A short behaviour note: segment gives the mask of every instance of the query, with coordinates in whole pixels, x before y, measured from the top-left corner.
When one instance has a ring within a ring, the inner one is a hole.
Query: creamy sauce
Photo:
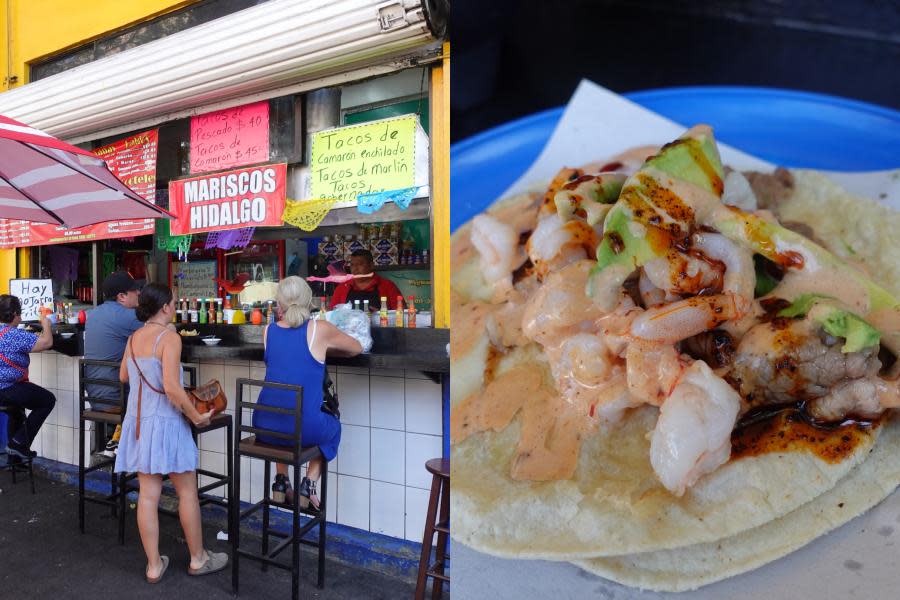
[[[463,304],[458,295],[451,294],[451,337],[451,356],[458,357],[469,353],[479,341],[485,329],[487,318],[500,306],[481,302],[472,302]]]
[[[488,383],[484,389],[471,395],[451,410],[451,443],[458,443],[475,433],[491,430],[498,431],[504,430],[529,397],[546,394],[542,384],[542,376],[539,370],[522,366],[511,369]]]

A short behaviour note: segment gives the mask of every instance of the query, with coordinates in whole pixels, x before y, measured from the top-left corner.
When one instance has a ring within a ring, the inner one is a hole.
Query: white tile
[[[57,381],[56,388],[70,391],[74,390],[73,383],[75,379],[76,366],[76,358],[65,355],[58,355],[56,364],[57,376]]]
[[[404,535],[405,525],[405,491],[403,486],[376,481],[371,481],[370,531],[383,534],[402,539]]]
[[[336,368],[338,374],[363,374],[368,376],[370,371],[368,367],[342,366],[337,366]]]
[[[370,381],[371,426],[390,429],[403,430],[405,425],[404,398],[404,383],[402,379],[389,377],[371,376]]]
[[[198,385],[202,385],[214,379],[223,382],[224,378],[224,366],[221,364],[212,364],[204,362],[200,364],[198,374]]]
[[[406,433],[406,485],[430,490],[432,479],[432,475],[425,469],[425,464],[429,459],[442,457],[442,438],[438,436]]]
[[[340,457],[340,473],[360,477],[368,478],[370,469],[370,441],[369,428],[365,427],[349,425],[343,425],[340,444],[338,453]]]
[[[90,465],[90,460],[95,432],[93,428],[93,422],[87,422],[84,434],[84,465]],[[76,443],[79,433],[76,428]]]
[[[54,424],[48,424],[46,421],[41,430],[42,432],[42,457],[52,460],[57,460],[58,454],[58,427]]]
[[[59,426],[57,430],[57,439],[58,449],[57,460],[63,463],[70,464],[77,464],[77,457],[74,449],[75,433],[71,427],[65,427]]]
[[[249,367],[252,369],[265,369],[266,366],[264,361],[249,361]]]
[[[244,502],[250,502],[251,494],[251,459],[248,457],[241,457],[240,489],[240,500]]]
[[[190,384],[189,374],[188,369],[193,369],[199,380],[199,363],[182,363],[183,373],[182,372],[183,382],[185,386]]]
[[[255,503],[262,499],[264,491],[264,485],[270,485],[272,481],[266,482],[264,480],[264,461],[257,459],[251,459],[250,502]]]
[[[365,530],[369,529],[369,480],[345,475],[338,475],[337,479],[338,483],[338,523]]]
[[[227,450],[227,429],[223,427],[215,430],[200,434],[198,437],[198,445],[201,450],[206,451],[210,451],[225,454]]]
[[[221,453],[202,450],[200,452],[200,467],[211,472],[224,474],[226,471],[225,455]],[[209,477],[201,475],[199,481],[200,486],[207,485],[216,481]],[[218,488],[211,491],[210,494],[219,497],[223,497],[226,492],[225,488]]]
[[[38,435],[34,439],[31,446],[31,450],[37,453],[37,456],[43,456],[42,447],[43,431],[43,427],[42,430],[39,430]]]
[[[338,518],[338,475],[336,470],[332,470],[329,466],[328,487],[326,499],[326,518],[327,522],[336,523]]]
[[[29,374],[29,380],[39,386],[43,386],[42,370],[43,358],[42,353],[30,353]]]
[[[338,373],[339,398],[342,422],[347,424],[368,426],[370,422],[369,405],[369,375],[351,374],[342,374]]]
[[[249,378],[250,369],[245,362],[243,365],[231,364],[227,365],[223,365],[224,377],[219,381],[222,385],[230,406],[234,406],[237,397],[236,390],[236,380],[239,378]]]
[[[44,426],[50,425],[54,426],[58,424],[60,407],[58,400],[59,394],[59,390],[52,388],[45,388],[54,395],[57,400],[52,411],[50,413],[44,422]]]
[[[441,385],[426,380],[406,379],[405,383],[406,431],[436,435],[442,435],[442,402]]]
[[[422,543],[424,535],[424,529],[430,494],[430,490],[424,490],[408,487],[405,488],[406,498],[405,507],[406,515],[405,532],[405,537],[407,540]]]
[[[371,478],[377,480],[399,484],[405,484],[405,433],[400,431],[371,428]]]
[[[431,381],[431,378],[422,371],[410,370],[405,370],[405,377],[407,378],[418,379],[422,379],[426,380]]]
[[[57,364],[58,354],[51,352],[42,354],[42,387],[49,388],[58,388],[57,383],[58,379],[57,372]]]
[[[70,427],[76,427],[78,423],[77,418],[77,413],[75,409],[75,392],[66,390],[55,390],[56,403],[55,408],[57,416],[57,424],[61,426]]]

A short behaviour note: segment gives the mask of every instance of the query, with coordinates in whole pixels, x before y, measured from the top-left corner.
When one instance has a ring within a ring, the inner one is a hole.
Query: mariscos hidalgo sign
[[[260,226],[281,226],[285,204],[286,186],[286,164],[273,164],[213,174],[195,178],[172,181],[169,185],[169,209],[177,215],[177,219],[171,223],[171,234],[177,235]]]

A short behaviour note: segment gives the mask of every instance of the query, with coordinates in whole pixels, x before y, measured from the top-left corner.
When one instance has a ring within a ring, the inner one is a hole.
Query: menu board
[[[34,321],[39,319],[39,308],[44,307],[52,308],[54,300],[52,283],[52,279],[11,279],[9,283],[10,294],[19,298],[22,308],[21,321]]]
[[[404,189],[415,185],[417,116],[408,115],[403,117],[374,121],[369,123],[326,130],[313,134],[311,152],[311,198],[334,198],[340,201],[355,201],[358,194]]]
[[[205,261],[179,262],[172,262],[172,272],[174,291],[178,298],[209,298],[217,296],[217,286],[215,279],[217,272],[217,260],[206,260]]]
[[[23,247],[148,235],[154,233],[154,219],[139,219],[107,222],[78,228],[68,228],[53,224],[39,224],[26,221],[0,219],[0,248]],[[158,130],[148,130],[92,151],[106,162],[111,172],[142,197],[151,202],[155,201],[156,170],[158,143]]]
[[[191,117],[190,173],[200,173],[267,161],[269,160],[269,101],[259,102]]]

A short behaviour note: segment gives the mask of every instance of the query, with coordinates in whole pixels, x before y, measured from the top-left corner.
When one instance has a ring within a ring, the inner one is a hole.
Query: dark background
[[[818,2],[811,0],[723,0],[706,2],[679,0],[454,0],[452,9],[451,136],[455,142],[488,128],[531,113],[565,104],[582,77],[618,92],[686,85],[745,85],[778,87],[832,94],[900,109],[900,0],[854,0],[839,2]]]

